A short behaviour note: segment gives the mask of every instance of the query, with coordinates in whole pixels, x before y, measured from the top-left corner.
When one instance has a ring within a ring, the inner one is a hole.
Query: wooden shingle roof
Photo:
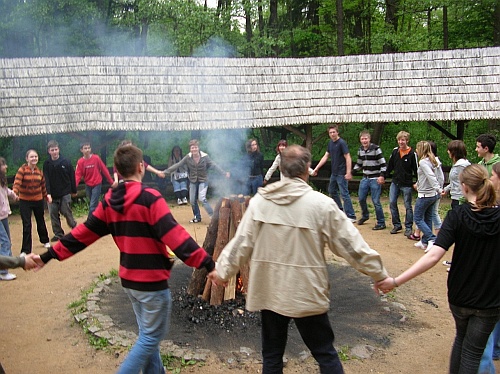
[[[294,59],[266,59],[146,57],[74,57],[19,59],[0,59],[0,137],[94,130],[176,130],[242,128],[322,123],[467,120],[500,118],[500,47],[408,53]]]

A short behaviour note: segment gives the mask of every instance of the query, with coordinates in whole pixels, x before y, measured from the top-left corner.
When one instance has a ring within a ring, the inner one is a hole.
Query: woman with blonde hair
[[[500,278],[497,273],[500,266],[500,251],[498,247],[500,240],[500,209],[496,204],[497,196],[492,182],[488,177],[486,169],[482,166],[475,164],[465,168],[460,175],[462,192],[467,202],[448,212],[435,243],[429,251],[407,270],[395,278],[388,278],[376,283],[376,287],[385,293],[403,284],[431,268],[439,262],[449,248],[454,244],[451,267],[448,278],[448,302],[455,321],[456,334],[452,349],[449,373],[474,374],[478,372],[479,363],[489,337],[500,317]]]
[[[440,180],[444,180],[440,164],[433,153],[430,144],[426,141],[419,141],[416,146],[416,150],[419,160],[417,173],[418,179],[417,178],[416,188],[418,195],[415,206],[414,213],[414,220],[421,233],[421,244],[418,246],[426,251],[430,247],[436,238],[432,229],[432,220],[435,202],[439,199],[442,192],[442,188]]]

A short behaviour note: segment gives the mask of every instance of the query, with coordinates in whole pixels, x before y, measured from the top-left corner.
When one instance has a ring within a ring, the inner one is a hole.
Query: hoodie
[[[449,174],[449,184],[443,190],[450,193],[451,199],[456,200],[460,200],[463,196],[460,182],[459,177],[464,168],[472,164],[466,159],[458,159],[455,163],[451,168]]]
[[[437,238],[435,244],[447,250],[455,243],[452,259],[452,264],[448,278],[448,299],[450,304],[460,307],[479,309],[500,308],[500,278],[497,273],[500,266],[500,207],[486,208],[480,211],[474,211],[468,202],[448,212]]]
[[[302,179],[285,177],[281,180],[259,189],[257,194],[252,198],[238,227],[235,235],[218,258],[216,268],[221,279],[227,279],[236,274],[243,265],[249,263],[250,272],[246,306],[249,311],[271,310],[279,314],[294,318],[298,318],[326,313],[330,307],[330,293],[327,266],[324,254],[325,245],[337,255],[347,260],[354,268],[376,280],[381,280],[388,277],[379,254],[368,246],[358,231],[331,198],[315,191]]]
[[[499,154],[495,154],[489,161],[485,161],[484,157],[478,164],[486,167],[490,176],[492,175],[492,166],[497,163],[500,162],[500,156]]]
[[[143,291],[155,291],[168,288],[168,283],[172,262],[168,254],[166,246],[170,248],[178,258],[190,266],[198,268],[205,267],[209,272],[214,269],[215,265],[210,255],[194,241],[186,230],[178,224],[172,215],[166,202],[158,191],[148,187],[139,182],[130,181],[122,183],[107,192],[104,199],[86,222],[79,225],[63,238],[41,258],[45,263],[52,258],[64,260],[84,249],[103,236],[111,234],[120,252],[120,260],[119,273],[123,287]]]

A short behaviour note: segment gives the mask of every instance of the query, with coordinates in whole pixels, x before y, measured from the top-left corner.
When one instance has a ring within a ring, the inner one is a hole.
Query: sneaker
[[[384,224],[378,224],[371,229],[376,231],[379,230],[381,230],[386,229],[386,225]]]
[[[201,222],[201,218],[199,218],[199,219],[195,217],[188,222],[193,223],[197,223]]]
[[[451,266],[452,262],[451,264],[451,261],[448,261],[446,260],[441,263],[445,266]]]
[[[44,243],[43,246],[47,249],[51,247],[50,243]]]
[[[20,255],[20,257],[25,257],[27,254],[25,252],[21,252]]]
[[[182,202],[184,205],[188,204],[188,201],[186,197],[185,196],[182,200]]]
[[[396,234],[400,231],[402,231],[402,227],[395,226],[390,232],[392,234]]]
[[[178,197],[177,202],[178,205],[182,205],[183,204],[181,199],[179,198]]]
[[[422,249],[426,249],[427,246],[423,244],[421,240],[417,242],[413,245],[416,247]]]
[[[357,223],[359,225],[363,225],[368,219],[366,218],[362,218],[358,220]]]
[[[10,273],[5,273],[7,274],[0,274],[0,280],[7,281],[13,280],[17,278],[18,277],[14,274]]]
[[[404,235],[408,238],[410,238],[410,237],[412,234],[412,229],[405,229],[405,231]]]
[[[430,240],[428,243],[428,244],[425,249],[425,253],[426,253],[431,249],[434,244],[434,241]]]

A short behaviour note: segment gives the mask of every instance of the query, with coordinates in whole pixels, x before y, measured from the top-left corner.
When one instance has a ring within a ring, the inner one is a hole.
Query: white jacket
[[[217,261],[216,268],[220,277],[226,280],[236,274],[241,266],[250,261],[250,273],[246,307],[250,311],[271,310],[279,314],[294,318],[322,314],[328,311],[330,304],[330,294],[327,267],[324,252],[326,246],[335,254],[344,258],[356,269],[378,281],[387,277],[380,255],[368,246],[358,231],[331,198],[313,190],[306,182],[299,178],[285,178],[260,190],[251,200],[234,237],[224,249]]]

